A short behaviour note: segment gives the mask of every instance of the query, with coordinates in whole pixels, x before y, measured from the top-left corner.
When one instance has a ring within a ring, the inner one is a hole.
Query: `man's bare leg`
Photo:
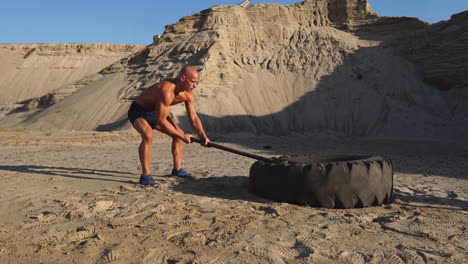
[[[182,166],[182,162],[183,148],[184,143],[181,139],[177,138],[173,138],[172,143],[171,149],[173,158],[173,169],[178,171],[179,170],[180,170]],[[170,118],[168,118],[168,120],[180,133],[184,134],[184,131]]]
[[[141,136],[142,140],[139,147],[138,152],[141,165],[142,169],[142,175],[149,175],[150,173],[149,165],[150,163],[152,148],[152,144],[154,136],[153,130],[147,121],[143,118],[139,118],[134,121],[133,127],[138,131]]]
[[[172,142],[172,146],[173,164],[173,169],[178,171],[179,170],[180,170],[182,166],[182,162],[183,144],[184,144],[182,140],[177,138],[173,138]]]

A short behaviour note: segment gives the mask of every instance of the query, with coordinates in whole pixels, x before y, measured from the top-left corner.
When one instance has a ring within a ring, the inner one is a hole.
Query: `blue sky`
[[[193,14],[214,5],[239,4],[242,0],[175,0],[169,1],[155,0],[14,0],[3,0],[0,6],[0,43],[50,43],[54,42],[75,43],[101,42],[108,43],[143,44],[151,44],[153,35],[162,34],[165,25],[175,23],[183,16]],[[417,17],[432,23],[449,19],[452,14],[468,10],[468,0],[369,0],[371,5],[379,14],[387,16],[406,16]],[[270,3],[289,4],[299,2],[298,0],[271,0],[267,1],[253,0],[252,3]]]

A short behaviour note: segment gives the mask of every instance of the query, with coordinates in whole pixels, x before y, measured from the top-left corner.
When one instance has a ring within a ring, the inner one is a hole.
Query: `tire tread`
[[[391,160],[378,156],[353,156],[337,155],[308,155],[302,156],[280,157],[286,161],[291,160],[312,161],[304,164],[279,163],[267,163],[260,161],[255,162],[250,169],[250,189],[252,193],[274,201],[285,202],[316,207],[335,208],[358,208],[385,204],[391,201],[393,190],[393,165]]]

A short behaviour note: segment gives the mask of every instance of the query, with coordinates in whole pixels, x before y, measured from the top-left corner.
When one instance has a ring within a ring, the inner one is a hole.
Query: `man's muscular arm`
[[[185,103],[185,105],[190,122],[190,123],[192,127],[196,132],[202,141],[202,145],[207,145],[210,141],[205,132],[201,121],[197,114],[195,109],[194,102],[195,98],[193,94],[189,94],[189,98],[188,99]]]
[[[170,111],[170,106],[175,97],[172,91],[165,84],[161,89],[161,93],[160,98],[156,104],[157,120],[157,124],[156,128],[162,132],[172,137],[176,137],[182,140],[187,143],[191,143],[191,135],[187,134],[183,134],[178,131],[167,119],[169,115]]]

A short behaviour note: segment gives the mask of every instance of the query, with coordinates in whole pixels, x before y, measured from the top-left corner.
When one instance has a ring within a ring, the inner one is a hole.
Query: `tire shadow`
[[[249,191],[249,177],[243,176],[221,176],[219,177],[214,177],[198,178],[184,181],[172,187],[173,191],[204,197],[217,198],[240,201],[246,201],[264,204],[272,203],[276,202],[255,195]],[[468,210],[468,202],[454,197],[449,197],[445,198],[427,194],[423,195],[410,195],[400,191],[398,189],[394,189],[390,203],[414,207],[433,208],[455,211],[464,211]],[[414,202],[424,204],[422,205],[415,205]]]
[[[185,181],[172,187],[174,191],[193,195],[231,200],[248,201],[258,203],[270,203],[274,202],[255,195],[249,192],[249,178],[245,176],[222,176],[220,177],[215,177],[197,178]]]

